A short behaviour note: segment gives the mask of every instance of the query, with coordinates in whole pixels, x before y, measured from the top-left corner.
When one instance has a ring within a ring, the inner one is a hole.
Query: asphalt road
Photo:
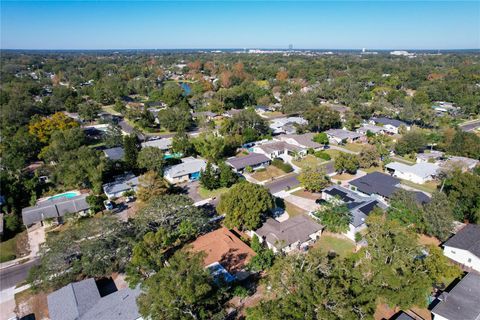
[[[273,194],[286,189],[289,187],[291,189],[296,187],[300,184],[298,180],[297,181],[298,174],[294,174],[289,176],[277,179],[271,182],[265,184],[265,187]]]
[[[25,263],[16,265],[9,267],[0,270],[0,291],[13,287],[25,280],[26,280],[30,269],[34,266],[38,264],[39,260],[35,259]]]
[[[480,127],[480,120],[477,121],[463,125],[460,125],[460,128],[464,131],[471,131],[478,127]]]

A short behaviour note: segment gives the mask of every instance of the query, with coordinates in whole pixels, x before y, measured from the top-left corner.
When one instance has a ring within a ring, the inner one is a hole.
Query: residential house
[[[356,130],[359,133],[363,135],[367,135],[369,132],[376,135],[379,134],[383,134],[385,133],[385,129],[382,127],[369,124],[363,124],[361,127]]]
[[[289,144],[297,146],[304,149],[314,149],[315,151],[320,150],[321,150],[325,147],[323,145],[313,141],[313,139],[315,135],[314,133],[306,133],[304,134],[283,134],[275,137],[275,140],[278,140],[283,141]]]
[[[377,172],[373,172],[366,175],[348,182],[350,189],[364,195],[369,196],[374,196],[382,202],[387,203],[387,200],[392,197],[393,194],[401,188],[400,179],[391,176],[383,173]],[[418,191],[412,191],[415,195],[416,200],[420,203],[425,203],[430,201],[430,199],[427,195],[422,192]]]
[[[397,162],[390,162],[385,167],[387,172],[393,176],[419,184],[423,184],[434,179],[438,171],[439,167],[438,165],[431,163],[417,163],[413,165],[407,165],[403,163]]]
[[[142,148],[149,147],[155,147],[160,149],[165,152],[167,152],[171,149],[172,145],[172,138],[162,138],[158,139],[150,140],[141,143]]]
[[[209,120],[213,120],[218,118],[219,116],[219,115],[213,112],[209,111],[203,111],[199,112],[193,112],[192,115],[193,119],[203,118]]]
[[[383,126],[388,133],[393,134],[398,134],[401,127],[403,127],[408,131],[410,130],[410,126],[406,123],[402,121],[394,119],[392,119],[384,117],[373,117],[369,120],[370,124]]]
[[[227,111],[222,115],[226,117],[231,118],[237,114],[238,114],[243,111],[241,110],[243,109],[231,109]]]
[[[280,118],[274,119],[270,122],[269,128],[270,127],[274,134],[282,134],[280,133],[292,134],[296,133],[296,126],[300,125],[304,125],[308,124],[308,121],[301,117],[284,117]]]
[[[480,273],[480,225],[472,224],[468,224],[443,244],[444,249],[443,251],[445,256],[461,264],[467,268],[471,268]]]
[[[114,181],[109,183],[104,184],[103,187],[104,192],[109,199],[117,198],[123,196],[125,192],[132,191],[137,191],[138,187],[139,181],[138,177],[130,173],[128,173],[123,175],[115,177]]]
[[[476,320],[480,319],[480,275],[472,272],[467,274],[450,292],[443,292],[438,299],[440,302],[433,307],[432,312],[433,316],[433,320]]]
[[[22,216],[23,224],[28,227],[39,222],[43,224],[44,220],[55,220],[60,223],[66,214],[71,213],[85,214],[89,212],[90,206],[87,202],[86,199],[89,194],[81,194],[70,196],[74,193],[65,193],[65,196],[51,197],[37,202],[35,206],[24,208],[22,210]]]
[[[224,227],[221,228],[198,237],[195,241],[191,243],[192,250],[196,252],[205,252],[204,261],[205,267],[218,270],[220,268],[214,266],[217,264],[221,265],[227,272],[240,281],[250,274],[246,270],[246,266],[256,253],[236,235],[231,231]]]
[[[243,172],[248,166],[254,170],[258,170],[258,169],[267,167],[270,163],[270,159],[266,155],[257,153],[250,153],[245,156],[234,157],[228,158],[225,162],[234,169],[235,172]]]
[[[439,164],[444,169],[450,170],[453,169],[459,169],[463,171],[464,172],[473,170],[480,162],[479,160],[469,158],[465,157],[455,156],[450,156]]]
[[[139,140],[144,140],[145,138],[145,136],[141,133],[136,131],[134,127],[133,127],[124,120],[120,120],[118,124],[120,127],[123,135],[127,135],[136,134]]]
[[[104,149],[103,151],[105,155],[108,159],[112,161],[116,161],[123,160],[124,156],[124,149],[121,147],[113,147],[115,148]]]
[[[263,154],[272,160],[276,158],[280,158],[287,162],[291,162],[292,159],[296,157],[301,157],[307,154],[307,149],[281,141],[268,141],[268,142],[256,144],[253,148],[253,152]]]
[[[94,279],[90,278],[77,282],[71,283],[49,294],[47,298],[49,317],[52,320],[108,320],[112,319],[119,320],[138,320],[142,319],[137,306],[136,300],[141,293],[141,289],[138,287],[134,289],[127,288],[118,290],[106,295],[101,294]]]
[[[366,227],[366,219],[376,206],[385,209],[387,206],[372,196],[366,197],[352,191],[341,186],[334,185],[322,190],[322,199],[337,204],[345,204],[348,208],[352,216],[349,226],[349,230],[344,234],[353,241],[355,241],[355,234],[365,229]]]
[[[316,242],[320,236],[323,229],[323,226],[313,220],[309,217],[304,215],[298,215],[282,222],[280,222],[272,218],[270,218],[258,229],[251,233],[258,236],[261,243],[266,242],[268,248],[272,249],[275,253],[280,252],[288,253],[294,250],[306,250],[311,245]]]
[[[459,112],[460,108],[454,106],[454,104],[449,102],[440,101],[436,101],[432,106],[432,108],[435,112],[437,116],[442,116],[446,114],[455,115]]]
[[[419,163],[434,163],[444,157],[444,153],[440,151],[432,150],[428,151],[430,152],[425,152],[417,154],[416,158],[416,162]]]
[[[342,129],[331,129],[324,132],[327,134],[330,143],[335,144],[352,143],[357,141],[361,141],[364,136],[364,135],[360,133]]]
[[[169,182],[173,184],[177,184],[179,183],[198,180],[200,176],[202,170],[205,170],[206,164],[205,160],[201,159],[197,159],[192,157],[188,157],[186,158],[182,158],[182,163],[168,167],[164,170],[164,178]]]
[[[271,111],[271,110],[272,109],[267,106],[262,106],[258,105],[254,107],[256,113],[258,114],[262,114],[266,112]]]

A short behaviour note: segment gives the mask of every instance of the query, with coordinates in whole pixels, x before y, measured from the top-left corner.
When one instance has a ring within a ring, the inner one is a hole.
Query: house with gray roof
[[[297,157],[301,157],[307,154],[307,149],[296,145],[290,144],[284,141],[273,141],[269,141],[262,143],[257,144],[252,148],[255,153],[263,154],[272,160],[276,158],[281,158],[286,162],[290,163],[293,158]]]
[[[254,170],[258,170],[258,169],[267,167],[270,163],[270,159],[263,154],[255,153],[250,153],[244,156],[232,157],[226,160],[225,163],[232,167],[235,172],[243,172],[248,166]]]
[[[306,120],[302,117],[281,117],[283,118],[278,118],[271,120],[271,122],[269,126],[271,130],[272,130],[274,134],[282,134],[280,133],[292,134],[296,133],[296,126],[299,126],[308,124],[308,121]]]
[[[370,124],[363,124],[361,127],[356,130],[359,133],[363,135],[367,135],[368,131],[369,132],[376,135],[377,134],[383,134],[385,133],[385,129],[382,127]]]
[[[202,171],[206,169],[206,163],[204,159],[190,157],[186,157],[181,159],[182,163],[175,165],[167,167],[164,172],[164,177],[169,183],[176,184],[184,182],[195,181],[199,179]]]
[[[277,253],[281,251],[287,253],[296,250],[306,250],[311,245],[317,241],[320,236],[323,229],[323,226],[307,216],[303,215],[298,215],[282,222],[280,222],[270,217],[262,226],[262,227],[252,232],[259,237],[260,242],[265,242],[270,249]]]
[[[434,163],[444,157],[444,152],[439,151],[435,150],[426,150],[425,152],[419,153],[416,156],[416,162],[419,163]]]
[[[347,130],[339,129],[331,129],[324,132],[327,134],[330,143],[334,144],[351,143],[358,141],[360,141],[363,136],[364,138],[364,134]]]
[[[439,165],[432,163],[417,163],[412,165],[408,165],[403,163],[397,162],[390,162],[385,167],[387,172],[391,174],[392,176],[419,184],[423,184],[434,179],[439,169]]]
[[[123,196],[124,193],[128,191],[136,191],[138,187],[139,182],[138,177],[130,173],[128,173],[123,175],[115,177],[114,181],[107,183],[102,186],[104,192],[109,199],[117,198]]]
[[[467,268],[470,268],[480,273],[480,225],[474,224],[468,224],[444,243],[443,248],[444,255]]]
[[[292,145],[295,145],[301,148],[308,149],[321,150],[324,146],[314,141],[313,140],[313,139],[315,135],[314,133],[306,133],[302,134],[285,134],[277,136],[274,138],[277,140],[283,141],[288,143]]]
[[[172,145],[172,138],[159,138],[161,139],[148,140],[150,141],[142,142],[141,144],[142,148],[149,147],[155,147],[160,149],[165,152],[170,150]]]
[[[370,124],[383,126],[384,127],[386,132],[392,134],[398,134],[401,127],[403,127],[408,131],[410,130],[410,126],[406,123],[402,121],[394,119],[392,119],[384,117],[373,117],[369,120]]]
[[[385,210],[387,206],[376,198],[372,196],[365,197],[346,188],[337,185],[333,185],[322,190],[322,199],[338,205],[341,204],[345,204],[348,208],[351,214],[351,219],[348,231],[344,233],[347,237],[353,241],[355,241],[355,234],[366,228],[366,219],[376,206]]]
[[[103,151],[105,155],[109,160],[114,161],[118,161],[123,160],[124,156],[124,149],[121,147],[113,147],[115,148],[104,149]]]
[[[119,320],[137,320],[142,319],[139,313],[136,301],[141,292],[140,288],[131,289],[129,288],[119,290],[102,297],[95,281],[92,277],[78,282],[71,283],[64,287],[51,293],[47,297],[49,315],[51,320],[108,320],[112,319]]]
[[[480,275],[472,272],[466,275],[450,292],[443,292],[438,299],[440,302],[432,308],[433,320],[476,320],[480,319]]]
[[[22,219],[25,226],[30,226],[39,222],[43,223],[46,220],[55,220],[60,223],[62,219],[67,213],[76,213],[83,214],[89,211],[90,207],[86,200],[86,199],[89,194],[81,194],[69,198],[65,197],[52,198],[37,202],[35,206],[24,208],[22,210]]]

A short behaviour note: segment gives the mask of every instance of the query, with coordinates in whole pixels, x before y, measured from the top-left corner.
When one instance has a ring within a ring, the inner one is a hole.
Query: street
[[[472,131],[477,128],[480,127],[480,120],[478,120],[465,124],[459,126],[462,130],[468,132],[468,131]]]
[[[0,291],[13,287],[20,283],[26,279],[31,268],[39,263],[39,259],[33,259],[28,262],[21,264],[14,265],[0,270]]]
[[[300,184],[298,180],[297,181],[298,174],[294,174],[281,178],[277,179],[271,182],[265,184],[265,187],[273,194],[288,188],[292,189]]]

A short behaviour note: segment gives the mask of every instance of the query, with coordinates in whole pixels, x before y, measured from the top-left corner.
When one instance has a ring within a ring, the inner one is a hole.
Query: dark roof
[[[90,207],[86,200],[88,194],[83,194],[69,198],[63,197],[39,202],[34,206],[22,209],[22,217],[24,225],[28,226],[46,219],[62,217],[68,213],[76,213],[82,211],[88,210]]]
[[[433,308],[432,313],[443,317],[450,320],[476,320],[480,318],[480,275],[473,273],[469,273],[448,293],[444,292],[442,295],[442,301]]]
[[[246,156],[230,158],[231,159],[226,160],[226,163],[230,165],[237,170],[241,170],[248,166],[254,166],[259,165],[263,163],[269,162],[270,160],[268,157],[262,154],[256,153],[250,153],[250,154]]]
[[[399,313],[393,316],[390,320],[414,320],[416,319],[412,317],[403,311],[400,311]]]
[[[343,202],[350,202],[354,201],[354,199],[348,196],[346,192],[343,191],[338,188],[330,188],[332,189],[328,189],[324,190],[324,192],[332,196],[336,196],[340,198]]]
[[[403,125],[406,126],[408,125],[404,122],[399,120],[387,118],[385,117],[374,117],[370,119],[376,123],[380,123],[386,125],[391,125],[395,127],[399,127]]]
[[[399,184],[400,180],[389,175],[378,172],[373,172],[354,180],[350,181],[349,184],[357,187],[358,191],[369,195],[373,194],[377,194],[388,198],[390,196],[397,190],[396,185]]]
[[[113,147],[115,148],[111,148],[103,150],[107,158],[113,161],[120,160],[122,160],[124,156],[124,149],[121,147]]]
[[[375,200],[375,201],[369,203],[359,208],[360,211],[366,215],[367,215],[377,206],[379,202]]]
[[[47,299],[50,318],[53,320],[108,320],[113,318],[117,320],[134,320],[140,318],[136,301],[141,292],[139,288],[133,289],[128,288],[116,291],[104,297],[101,297],[97,286],[94,279],[90,278],[79,282],[71,283],[64,287],[48,295]]]
[[[448,246],[469,251],[470,252],[480,258],[480,225],[472,224],[468,224],[462,229],[444,243],[444,246]]]

